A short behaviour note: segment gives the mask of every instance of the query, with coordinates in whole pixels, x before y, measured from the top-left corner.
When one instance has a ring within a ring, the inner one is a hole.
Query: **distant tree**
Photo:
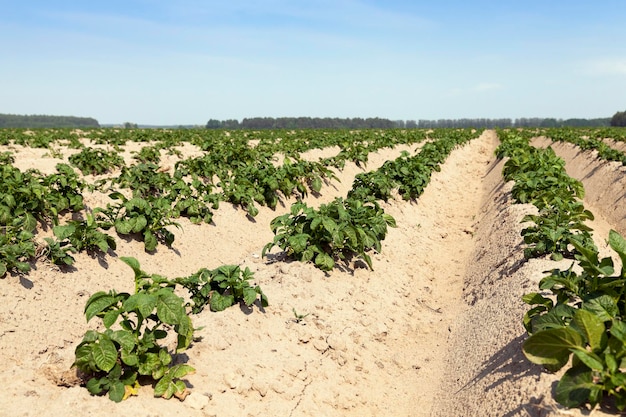
[[[218,129],[222,127],[222,122],[221,122],[218,120],[214,119],[210,119],[207,123],[205,127],[207,128],[205,129]]]
[[[127,129],[134,129],[138,128],[138,125],[136,123],[126,122],[124,124],[124,128]]]
[[[546,128],[555,128],[559,126],[559,122],[554,118],[545,118],[547,119],[543,119],[539,126],[539,127]]]
[[[28,115],[0,114],[0,128],[85,128],[95,128],[100,127],[98,121],[92,118],[69,116]]]
[[[617,112],[611,119],[610,125],[616,127],[626,127],[626,111],[622,111],[624,112]]]

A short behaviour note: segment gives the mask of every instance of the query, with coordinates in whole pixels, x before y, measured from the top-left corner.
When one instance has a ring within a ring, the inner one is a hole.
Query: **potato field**
[[[621,268],[626,260],[626,133],[621,129],[557,129],[475,130],[465,129],[303,130],[110,129],[0,129],[0,350],[1,416],[100,416],[529,416],[590,415],[615,415],[626,408],[626,271]]]

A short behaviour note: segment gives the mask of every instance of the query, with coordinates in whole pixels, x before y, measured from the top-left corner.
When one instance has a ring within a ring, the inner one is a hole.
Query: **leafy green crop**
[[[85,220],[73,220],[64,225],[54,226],[53,231],[58,241],[66,241],[79,252],[86,251],[91,253],[98,252],[106,253],[110,249],[116,250],[116,243],[113,237],[99,230],[101,228],[106,229],[110,227],[106,222],[97,220],[95,216],[100,210],[96,209],[95,214],[87,213]]]
[[[136,391],[138,377],[142,376],[150,378],[155,382],[154,395],[158,397],[170,398],[174,396],[184,400],[188,390],[181,378],[193,372],[194,368],[185,364],[172,365],[172,355],[166,347],[160,345],[159,341],[167,337],[168,333],[173,330],[177,337],[176,353],[180,353],[187,349],[193,339],[194,329],[190,318],[185,311],[184,300],[173,292],[173,283],[163,277],[155,274],[149,275],[142,271],[136,258],[121,258],[135,272],[135,292],[131,294],[112,291],[94,293],[87,302],[85,308],[85,314],[88,322],[95,317],[100,318],[106,330],[102,332],[89,330],[75,350],[75,366],[88,375],[87,389],[94,395],[100,395],[108,393],[111,400],[120,402]],[[116,324],[120,325],[118,331],[111,328]]]
[[[538,149],[530,146],[528,139],[509,132],[500,132],[502,143],[496,151],[497,155],[510,157],[503,169],[504,180],[515,181],[510,195],[519,203],[531,203],[539,209],[539,215],[526,215],[521,222],[533,222],[533,225],[523,229],[522,235],[527,246],[524,251],[525,259],[550,254],[553,260],[559,260],[565,257],[573,257],[577,249],[569,243],[575,239],[580,245],[596,250],[591,235],[592,229],[583,222],[593,219],[593,214],[584,208],[583,204],[579,199],[584,196],[584,189],[581,182],[568,176],[565,169],[565,162],[551,149]]]
[[[571,266],[568,270],[555,270],[539,282],[539,290],[552,292],[550,299],[539,293],[526,294],[522,299],[533,307],[524,315],[524,324],[530,336],[523,344],[523,352],[530,361],[544,366],[551,371],[559,370],[571,362],[570,366],[557,385],[555,397],[558,402],[567,407],[575,407],[588,402],[592,407],[601,402],[604,396],[613,397],[618,410],[626,409],[626,324],[622,321],[626,314],[626,266],[616,275],[611,257],[599,260],[597,252],[573,240],[569,241],[578,250],[577,261],[583,272],[576,273]],[[622,264],[626,265],[626,240],[615,231],[610,231],[609,244],[622,260]]]
[[[275,245],[302,262],[313,261],[317,267],[328,272],[334,268],[336,259],[345,260],[349,257],[356,255],[365,261],[371,270],[373,269],[371,259],[366,252],[372,249],[381,252],[381,241],[385,238],[388,226],[396,227],[393,217],[385,213],[376,201],[364,202],[358,200],[337,198],[333,202],[320,206],[318,211],[301,202],[291,205],[291,212],[273,219],[270,226],[275,235],[274,240],[264,246],[262,253],[263,257]]]
[[[168,247],[174,242],[175,238],[174,234],[165,227],[172,225],[179,227],[181,226],[171,219],[171,205],[170,201],[164,198],[145,198],[136,197],[129,199],[119,192],[110,193],[110,198],[114,200],[121,200],[118,204],[112,206],[108,205],[102,212],[112,223],[119,234],[124,235],[140,235],[143,239],[145,250],[149,252],[155,250],[159,240],[163,241]]]
[[[252,287],[249,282],[253,277],[253,273],[247,268],[242,271],[239,266],[233,265],[225,265],[213,270],[203,269],[188,277],[175,279],[175,282],[188,290],[191,294],[192,308],[192,312],[196,314],[202,311],[208,302],[212,311],[221,311],[231,306],[238,300],[243,301],[245,305],[250,306],[256,301],[259,295],[262,307],[268,307],[268,299],[259,286]]]
[[[0,278],[5,276],[7,272],[16,271],[23,273],[30,271],[31,267],[27,261],[31,258],[35,256],[36,249],[33,240],[33,233],[22,228],[18,226],[0,226]]]
[[[84,148],[82,151],[69,157],[69,161],[74,165],[79,168],[84,175],[90,174],[94,175],[103,174],[108,172],[115,168],[119,168],[124,166],[124,159],[114,151],[108,151],[96,148]]]
[[[594,219],[593,213],[585,209],[582,203],[578,201],[574,201],[567,204],[563,203],[561,207],[542,210],[539,215],[526,215],[521,222],[532,222],[535,224],[524,229],[521,233],[527,246],[524,251],[525,258],[537,257],[546,254],[551,254],[552,259],[559,260],[565,256],[570,258],[574,256],[574,248],[569,244],[572,239],[576,240],[579,244],[588,248],[596,248],[591,235],[592,229],[583,222]]]
[[[41,255],[42,256],[48,259],[53,263],[60,266],[68,266],[73,264],[75,260],[71,254],[78,251],[68,242],[64,242],[50,238],[44,238],[46,244],[43,248]]]

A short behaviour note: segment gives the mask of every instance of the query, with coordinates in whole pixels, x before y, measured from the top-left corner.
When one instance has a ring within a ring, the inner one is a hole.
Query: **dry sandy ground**
[[[289,201],[275,211],[263,208],[253,223],[247,220],[242,211],[223,204],[216,213],[213,225],[195,226],[184,221],[171,250],[160,245],[156,254],[145,254],[142,242],[118,240],[117,250],[100,260],[78,254],[74,270],[64,271],[40,261],[29,275],[2,278],[0,310],[0,416],[9,416],[243,416],[515,416],[586,415],[590,413],[560,408],[550,397],[556,377],[529,363],[520,351],[525,335],[520,321],[525,309],[520,299],[556,264],[545,259],[523,262],[520,219],[534,208],[510,202],[510,184],[502,183],[502,162],[493,157],[498,141],[494,131],[487,131],[479,138],[454,151],[417,202],[393,201],[382,206],[398,223],[383,242],[382,253],[373,255],[374,272],[360,267],[325,274],[308,264],[277,262],[260,257],[262,247],[273,238],[268,222],[289,209]],[[220,313],[204,312],[191,318],[201,337],[180,359],[197,368],[186,380],[191,392],[185,401],[153,399],[151,387],[142,387],[139,394],[117,405],[106,398],[90,396],[85,388],[73,385],[73,350],[93,323],[84,322],[83,307],[91,293],[103,290],[132,291],[133,279],[131,270],[118,257],[135,256],[145,271],[172,277],[186,276],[203,267],[215,268],[223,264],[239,264],[254,271],[256,280],[270,299],[270,307],[248,309],[232,308]],[[597,217],[594,228],[598,246],[604,247],[609,228],[626,231],[624,213],[619,211],[626,188],[622,166],[596,161],[591,153],[583,155],[560,144],[557,150],[567,161],[570,174],[583,180],[587,189],[586,205]],[[309,197],[308,203],[316,205],[346,194],[360,168],[349,165],[337,175],[342,181],[325,187],[320,198]],[[43,156],[46,151],[15,149],[20,169],[34,167],[50,173],[58,160]],[[368,171],[399,155],[400,149],[384,150],[371,156]],[[91,207],[107,203],[102,196],[89,196],[86,201]],[[294,311],[307,316],[300,323],[295,320]],[[591,415],[604,415],[596,409]]]

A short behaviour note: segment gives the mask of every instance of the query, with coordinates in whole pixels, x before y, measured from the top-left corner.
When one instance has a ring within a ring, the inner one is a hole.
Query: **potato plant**
[[[524,324],[530,336],[523,344],[523,352],[531,362],[545,366],[551,372],[570,365],[556,386],[555,399],[565,407],[576,407],[586,403],[593,407],[602,401],[604,397],[611,397],[620,411],[626,409],[626,324],[622,321],[626,314],[626,266],[615,276],[613,260],[607,257],[600,260],[597,251],[584,246],[572,238],[571,243],[577,250],[576,260],[582,272],[576,273],[571,266],[568,270],[554,270],[539,282],[539,289],[552,295],[547,297],[538,292],[527,294],[522,299],[532,307],[524,316]],[[626,264],[626,240],[615,231],[610,231],[609,245],[620,257],[622,264]]]
[[[75,366],[86,374],[88,391],[95,395],[108,394],[111,400],[119,402],[136,392],[139,376],[150,378],[154,381],[154,396],[168,398],[175,396],[183,400],[187,394],[187,388],[181,378],[194,372],[194,368],[185,364],[172,365],[173,357],[167,347],[160,345],[159,341],[165,339],[170,331],[177,335],[176,353],[180,353],[188,348],[193,339],[194,329],[190,318],[186,311],[184,299],[174,294],[174,284],[164,277],[154,274],[150,275],[142,271],[136,259],[132,258],[121,259],[134,270],[135,290],[133,294],[101,291],[92,295],[87,302],[84,311],[88,322],[94,317],[101,318],[105,331],[89,330],[75,350]]]
[[[203,269],[187,277],[169,279],[157,274],[148,274],[141,269],[138,260],[130,257],[121,257],[122,261],[132,268],[134,275],[134,294],[101,291],[92,295],[86,303],[84,311],[87,321],[97,317],[101,319],[104,331],[89,330],[75,350],[75,366],[85,374],[87,388],[92,395],[108,395],[111,400],[119,402],[136,393],[140,378],[152,379],[154,386],[154,396],[168,399],[174,396],[183,400],[189,392],[182,378],[194,372],[194,368],[186,364],[174,364],[174,355],[184,352],[193,341],[194,333],[190,313],[200,313],[208,303],[213,311],[221,311],[240,301],[250,306],[260,297],[261,306],[268,306],[268,299],[258,286],[252,287],[249,282],[254,274],[247,268],[242,271],[239,266],[225,265],[213,270]],[[172,332],[176,337],[176,346],[173,350],[160,343]],[[174,292],[179,285],[190,292],[191,301],[187,302]]]
[[[70,163],[77,167],[84,175],[90,174],[95,175],[105,174],[116,168],[124,167],[124,159],[115,151],[108,151],[96,148],[85,148],[79,152],[69,157]]]
[[[385,238],[388,226],[396,227],[394,218],[386,213],[376,201],[366,202],[358,200],[337,198],[331,203],[321,205],[317,211],[301,201],[292,205],[290,213],[279,216],[272,220],[270,227],[275,235],[274,240],[263,247],[262,256],[266,255],[273,247],[277,246],[296,259],[303,262],[313,262],[320,270],[329,271],[335,268],[335,260],[346,260],[350,257],[356,256],[364,260],[370,269],[373,269],[371,258],[367,252],[371,249],[381,252],[381,241]]]

